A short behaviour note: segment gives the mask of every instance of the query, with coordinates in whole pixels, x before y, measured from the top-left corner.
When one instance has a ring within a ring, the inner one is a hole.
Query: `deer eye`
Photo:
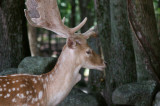
[[[86,53],[89,55],[92,53],[91,50],[87,50]]]

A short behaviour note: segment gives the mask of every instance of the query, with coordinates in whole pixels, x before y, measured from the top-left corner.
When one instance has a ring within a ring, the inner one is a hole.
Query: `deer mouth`
[[[106,65],[102,66],[100,66],[96,68],[97,70],[104,71],[106,67]]]

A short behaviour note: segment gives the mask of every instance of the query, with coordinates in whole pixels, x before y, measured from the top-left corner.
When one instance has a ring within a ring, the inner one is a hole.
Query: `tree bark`
[[[104,57],[108,64],[105,72],[106,74],[106,83],[104,92],[104,96],[109,106],[113,106],[112,99],[112,92],[118,87],[124,84],[136,81],[136,69],[134,53],[132,43],[131,34],[128,21],[127,12],[127,1],[121,0],[97,0],[97,12],[98,28],[101,41],[104,52]]]
[[[26,27],[26,23],[24,13],[24,1],[22,0],[21,1],[17,0],[1,0],[0,3],[0,43],[0,71],[1,71],[6,68],[15,67],[17,67],[20,61],[25,57],[30,55],[28,40]]]
[[[101,93],[104,88],[105,78],[104,79],[105,75],[105,72],[100,71],[96,70],[92,70],[94,69],[90,70],[89,75],[88,85],[89,91],[90,93],[99,94]],[[102,35],[98,35],[98,31],[97,33],[97,37],[93,38],[95,37],[91,37],[88,41],[89,41],[89,44],[94,51],[98,54],[100,54],[103,59],[103,54],[101,49],[103,48],[101,48],[100,37]],[[96,3],[97,2],[93,0],[90,2],[94,3],[94,7],[95,7],[94,9],[96,13],[97,8]],[[92,17],[91,15],[89,19],[91,23],[92,20],[92,25],[94,24],[94,20],[93,16]],[[88,10],[88,14],[90,11],[92,10]],[[93,18],[91,21],[90,18]],[[97,30],[96,28],[95,30]],[[89,30],[89,27],[88,28]]]
[[[129,6],[128,4],[129,16],[130,22],[132,27],[134,31],[136,36],[134,36],[134,44],[137,44],[133,47],[135,48],[136,59],[137,71],[138,77],[138,81],[142,81],[144,80],[156,78],[156,80],[159,80],[160,78],[160,54],[160,41],[158,35],[157,27],[156,22],[153,5],[153,1],[151,0],[144,0],[138,1],[140,0],[133,0],[135,1],[128,0]],[[137,43],[136,41],[137,39]],[[152,74],[154,75],[151,75]]]
[[[158,8],[160,8],[160,0],[158,0]]]
[[[37,44],[37,32],[36,28],[32,26],[29,24],[28,25],[28,35],[30,48],[31,54],[31,56],[40,56],[40,52],[37,46],[38,42]]]
[[[76,5],[75,0],[71,0],[71,6],[72,4],[71,11],[71,27],[75,27],[76,26],[75,22],[76,24]]]
[[[87,23],[86,22],[85,26],[82,27],[81,30],[82,33],[85,32],[91,28],[94,24],[95,17],[94,14],[95,16],[94,8],[91,6],[94,6],[94,1],[92,0],[79,0],[80,16],[81,21],[86,17],[88,18]],[[88,87],[89,87],[90,92],[92,92],[94,88],[94,91],[98,88],[97,85],[99,81],[98,82],[97,78],[99,79],[98,77],[94,78],[96,77],[93,77],[99,73],[93,70],[90,70],[89,79]],[[94,38],[90,38],[90,40],[88,41],[91,48],[94,48],[94,51],[98,51],[97,48],[98,50],[98,45],[96,45],[97,43],[95,42],[99,41]],[[84,79],[84,74],[83,76],[84,72],[84,69],[81,69],[80,72],[82,75],[82,79]],[[81,83],[85,81],[83,80],[82,80]]]
[[[95,13],[93,7],[89,7],[91,3],[92,4],[95,2],[92,0],[79,0],[79,4],[80,10],[81,22],[86,16],[88,19],[86,24],[84,24],[86,25],[81,28],[81,32],[85,32],[86,31],[92,26],[93,26],[93,24],[95,17],[94,19],[95,14],[93,13]]]

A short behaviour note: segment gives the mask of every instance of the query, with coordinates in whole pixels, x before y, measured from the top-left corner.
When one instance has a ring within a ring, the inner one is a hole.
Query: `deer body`
[[[48,73],[40,75],[29,75],[25,74],[20,75],[18,74],[5,76],[1,76],[0,79],[0,106],[16,106],[20,105],[25,106],[55,106],[63,100],[68,94],[76,83],[81,79],[81,75],[79,73],[80,68],[83,67],[83,63],[85,63],[81,60],[81,56],[76,55],[80,52],[78,51],[74,51],[66,46],[65,46],[61,55],[60,56],[56,65],[52,71]],[[100,63],[96,65],[102,64],[101,68],[105,68],[104,67],[101,60],[101,63]]]
[[[52,31],[58,34],[60,37],[67,38],[66,43],[59,58],[57,63],[53,69],[48,73],[40,75],[28,75],[24,74],[18,75],[19,74],[4,76],[0,76],[0,106],[55,106],[63,100],[68,94],[71,90],[74,85],[81,79],[81,75],[79,73],[80,68],[86,68],[102,70],[106,67],[103,60],[100,56],[93,52],[91,48],[87,45],[87,40],[90,36],[95,35],[93,28],[84,33],[80,34],[74,33],[78,30],[86,23],[87,18],[84,19],[79,25],[74,28],[69,28],[63,24],[65,20],[61,21],[61,18],[58,10],[57,1],[55,0],[45,0],[45,2],[42,0],[27,0],[26,4],[28,9],[25,12],[28,22],[32,25],[37,27],[41,27]]]
[[[56,105],[66,97],[74,85],[79,81],[81,77],[80,76],[79,71],[81,67],[75,60],[76,60],[76,56],[73,55],[72,51],[69,51],[69,53],[66,47],[63,49],[66,49],[61,55],[56,65],[52,71],[46,74],[40,75],[17,75],[1,76],[0,79],[0,106],[4,106],[15,105],[15,106],[20,105],[29,106],[31,105],[36,106],[54,106]],[[64,58],[64,55],[71,56],[72,58],[71,60],[67,58]],[[70,64],[65,64],[68,63]],[[65,67],[65,71],[64,69]]]

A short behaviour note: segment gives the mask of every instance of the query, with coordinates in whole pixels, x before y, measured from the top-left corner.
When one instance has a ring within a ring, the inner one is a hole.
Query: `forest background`
[[[97,25],[97,29],[98,35],[96,38],[92,38],[88,41],[91,46],[95,51],[103,56],[107,63],[107,69],[103,72],[99,72],[95,70],[82,69],[81,73],[83,76],[81,81],[76,85],[82,88],[86,88],[89,94],[100,95],[102,99],[104,99],[104,104],[113,105],[118,104],[133,105],[138,104],[139,106],[143,104],[145,106],[149,105],[149,106],[153,103],[155,96],[159,90],[160,78],[160,17],[160,0],[131,0],[64,0],[58,0],[59,9],[62,17],[66,17],[65,25],[71,27],[75,26],[86,17],[88,17],[88,20],[86,24],[79,32],[84,32],[93,26]],[[33,27],[28,24],[24,15],[25,1],[13,0],[1,0],[0,3],[0,72],[4,72],[8,68],[17,68],[19,64],[25,57],[30,56],[41,56],[46,57],[51,56],[57,59],[61,52],[62,48],[65,43],[65,39],[57,38],[55,34],[49,31],[42,29]],[[151,85],[154,84],[153,90],[148,90],[149,85]],[[131,90],[132,92],[124,94],[123,90],[129,91]],[[147,99],[142,97],[148,95]],[[133,88],[137,85],[137,89]],[[130,98],[129,101],[125,99]],[[133,95],[137,95],[132,98]],[[129,93],[131,95],[128,97]]]

